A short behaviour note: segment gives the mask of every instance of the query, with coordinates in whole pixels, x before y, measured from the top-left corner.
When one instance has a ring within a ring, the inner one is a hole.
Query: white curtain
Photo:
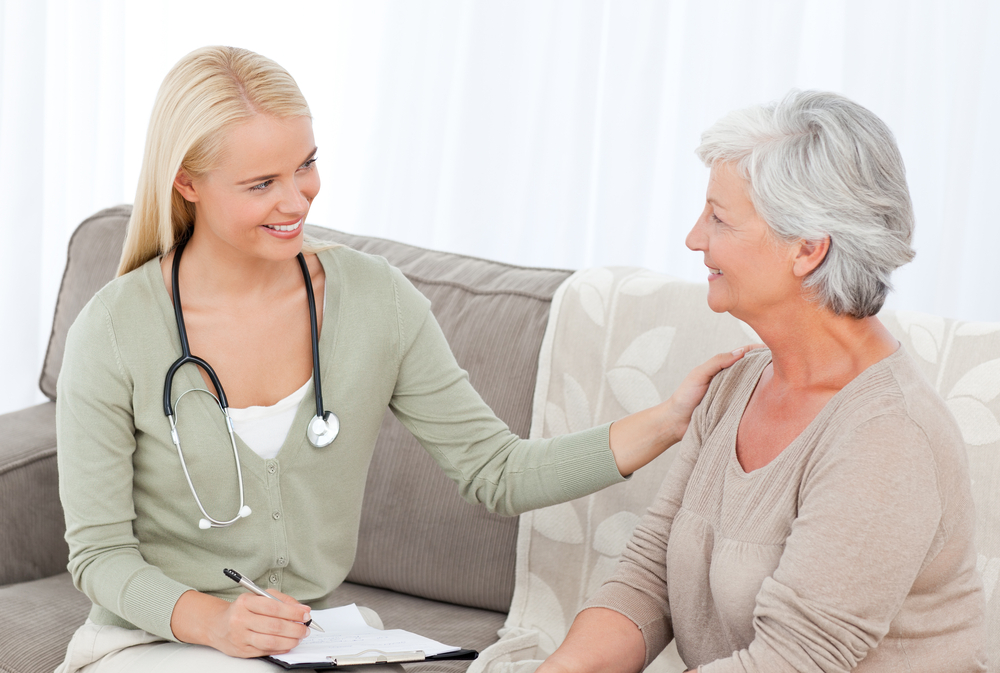
[[[701,131],[729,109],[775,99],[792,87],[836,90],[870,108],[893,128],[905,157],[917,215],[916,260],[897,274],[892,307],[1000,322],[1000,265],[993,259],[1000,234],[991,195],[999,177],[1000,3],[983,0],[385,0],[240,1],[212,0],[128,3],[123,0],[0,0],[0,180],[5,214],[0,223],[0,413],[38,402],[37,382],[70,233],[80,220],[103,206],[132,201],[148,116],[160,79],[179,57],[204,43],[245,45],[275,59],[296,76],[313,110],[324,187],[309,219],[317,224],[527,265],[575,268],[591,265],[639,265],[697,281],[706,277],[700,256],[685,249],[682,239],[702,206],[707,172],[692,155]]]

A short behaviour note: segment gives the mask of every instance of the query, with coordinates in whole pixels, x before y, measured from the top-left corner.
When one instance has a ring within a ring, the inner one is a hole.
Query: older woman
[[[703,671],[981,671],[983,664],[984,603],[973,543],[973,505],[962,438],[952,417],[909,356],[875,316],[883,304],[892,270],[913,258],[910,245],[913,217],[901,158],[889,129],[871,112],[836,94],[793,91],[780,103],[730,113],[705,133],[697,154],[711,169],[705,209],[686,240],[710,268],[708,303],[715,312],[727,311],[752,326],[770,350],[756,351],[716,378],[698,410],[653,506],[636,529],[617,570],[576,619],[566,640],[539,671],[636,671],[647,665],[673,638],[686,667]]]

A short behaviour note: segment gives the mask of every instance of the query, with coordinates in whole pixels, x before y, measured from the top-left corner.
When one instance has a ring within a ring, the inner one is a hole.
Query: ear
[[[194,203],[200,200],[197,189],[193,186],[193,178],[182,169],[180,169],[177,174],[173,183],[174,187],[186,201]]]
[[[830,245],[830,239],[828,235],[818,241],[801,241],[798,245],[798,250],[793,263],[793,272],[796,276],[801,278],[806,276],[819,266],[822,263],[829,251]]]

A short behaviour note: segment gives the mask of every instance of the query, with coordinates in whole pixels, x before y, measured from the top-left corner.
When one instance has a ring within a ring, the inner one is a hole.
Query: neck
[[[896,351],[900,344],[876,317],[858,318],[837,315],[813,302],[798,297],[791,305],[769,311],[767,319],[743,318],[754,330],[771,351],[774,381],[792,389],[823,388],[839,390],[869,367]]]
[[[184,285],[192,288],[199,292],[210,291],[213,296],[234,299],[268,295],[290,283],[301,285],[302,277],[297,259],[268,259],[249,256],[229,246],[219,245],[193,234],[183,252],[181,273]]]

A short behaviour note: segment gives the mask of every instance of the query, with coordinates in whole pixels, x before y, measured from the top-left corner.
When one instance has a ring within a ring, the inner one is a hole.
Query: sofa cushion
[[[391,413],[387,412],[368,476],[356,560],[348,581],[468,606],[507,612],[513,590],[517,518],[500,517],[463,501],[441,469]],[[418,248],[400,243],[309,228],[310,235],[337,240],[360,250],[385,257],[398,268],[432,301],[432,308],[460,365],[468,371],[472,385],[515,434],[528,436],[539,349],[548,318],[551,297],[570,272],[518,267],[485,260]]]
[[[45,577],[65,571],[68,549],[63,536],[65,527],[58,489],[56,463],[55,412],[53,401],[0,416],[0,504],[0,575],[0,586]]]
[[[67,332],[81,310],[94,294],[115,276],[121,254],[127,225],[131,212],[131,205],[121,205],[102,210],[82,222],[71,237],[68,247],[67,262],[57,298],[52,329],[40,379],[40,389],[53,401],[56,397],[56,383],[63,359]]]
[[[0,658],[0,670],[4,673],[51,673],[62,661],[68,644],[74,632],[86,619],[92,604],[83,594],[76,590],[68,573],[63,573],[48,578],[0,587]]]

